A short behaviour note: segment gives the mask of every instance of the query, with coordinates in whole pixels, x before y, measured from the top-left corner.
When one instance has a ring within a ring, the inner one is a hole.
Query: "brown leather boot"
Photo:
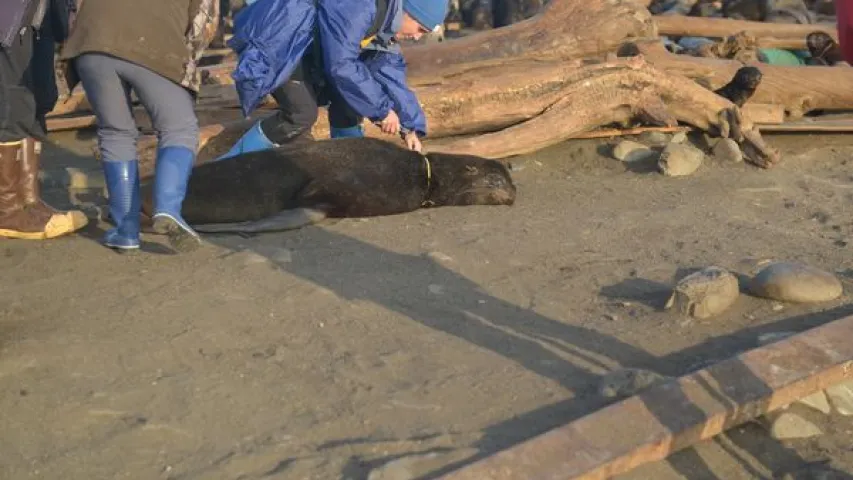
[[[10,143],[0,143],[0,237],[39,240],[57,237],[74,231],[71,220],[64,215],[58,214],[51,214],[32,208],[24,203],[24,199],[20,194],[21,169],[18,154],[21,147],[21,141]]]
[[[83,212],[78,210],[60,211],[46,204],[41,197],[38,175],[40,165],[41,143],[33,138],[26,138],[22,141],[19,160],[21,171],[19,191],[26,205],[48,214],[59,214],[67,216],[71,222],[75,231],[84,228],[88,223],[88,219]]]

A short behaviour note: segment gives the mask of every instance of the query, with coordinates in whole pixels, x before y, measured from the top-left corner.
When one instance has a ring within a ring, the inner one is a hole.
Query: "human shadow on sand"
[[[366,300],[406,316],[426,326],[464,340],[475,346],[492,351],[538,374],[557,382],[573,393],[573,398],[531,411],[487,428],[483,439],[476,445],[479,455],[421,478],[431,478],[560,426],[607,405],[610,401],[599,396],[596,389],[600,376],[588,367],[570,362],[556,350],[606,372],[609,367],[596,358],[604,357],[623,367],[645,368],[676,376],[687,373],[685,359],[698,357],[720,346],[699,346],[661,358],[594,330],[562,322],[491,296],[473,282],[425,256],[402,254],[385,250],[350,237],[325,230],[321,225],[286,234],[263,235],[248,239],[224,235],[206,236],[207,241],[232,250],[249,250],[264,256],[284,271],[323,287],[348,300]],[[651,398],[646,402],[647,408],[665,425],[677,431],[686,423],[704,420],[705,414],[681,393],[663,403]],[[688,449],[667,458],[669,464],[688,479],[717,479],[712,470],[694,450]],[[744,388],[767,393],[768,387],[744,366],[736,374]],[[278,261],[269,251],[286,248],[296,252],[285,262]],[[725,403],[727,397],[710,383],[707,390]],[[841,312],[826,312],[819,323],[841,316]],[[803,319],[791,319],[780,324],[803,325]],[[440,285],[443,294],[437,297],[430,287]],[[351,464],[347,469],[351,476],[358,467]],[[365,479],[370,466],[364,465]],[[773,329],[766,324],[758,329]],[[725,341],[717,338],[709,343]],[[797,454],[789,450],[791,459]]]

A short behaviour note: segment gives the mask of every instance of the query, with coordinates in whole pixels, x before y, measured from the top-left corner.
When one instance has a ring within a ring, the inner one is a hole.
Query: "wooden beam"
[[[664,459],[670,454],[712,437],[730,428],[845,380],[853,375],[853,315],[742,354],[693,373],[660,385],[522,443],[442,476],[440,480],[509,480],[513,479],[584,480],[604,479],[627,472],[640,465]]]
[[[82,129],[96,125],[96,116],[89,114],[84,114],[84,115],[65,117],[50,117],[46,118],[47,130],[51,132],[69,130],[77,130]]]
[[[761,132],[777,132],[781,133],[786,132],[794,133],[798,132],[821,133],[853,133],[853,115],[827,115],[824,117],[809,117],[794,121],[786,122],[775,125],[760,125]]]
[[[801,48],[805,48],[805,38],[809,33],[822,30],[838,42],[837,28],[835,24],[824,23],[820,24],[788,24],[757,22],[724,18],[711,18],[674,15],[655,15],[654,20],[657,25],[659,35],[666,36],[693,36],[715,38],[725,38],[743,31],[757,38],[761,45],[761,37],[769,37],[772,45],[779,45],[780,40],[797,40],[802,43],[795,43]]]

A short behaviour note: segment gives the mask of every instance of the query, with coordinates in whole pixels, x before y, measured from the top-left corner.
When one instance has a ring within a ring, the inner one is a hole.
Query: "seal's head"
[[[746,66],[738,69],[733,79],[733,83],[744,90],[753,91],[758,87],[761,82],[763,76],[761,71],[756,67],[750,66]]]
[[[431,183],[427,195],[429,201],[438,206],[495,205],[511,205],[515,202],[516,190],[508,168],[500,162],[476,156],[444,153],[428,153],[432,174]]]
[[[823,31],[816,31],[807,35],[806,40],[807,47],[813,61],[818,64],[829,65],[833,65],[838,62],[843,60],[839,50],[839,45],[833,38]]]

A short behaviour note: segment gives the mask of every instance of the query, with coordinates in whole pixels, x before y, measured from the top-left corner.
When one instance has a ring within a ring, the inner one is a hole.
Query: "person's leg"
[[[316,122],[318,109],[316,97],[312,87],[305,77],[303,65],[299,65],[289,79],[270,94],[278,103],[277,113],[259,121],[225,154],[216,160],[220,160],[244,153],[268,149],[301,139],[307,139],[313,126]]]
[[[229,16],[230,4],[230,0],[219,0],[219,11],[218,28],[216,33],[210,44],[210,48],[226,48],[227,46],[225,39],[227,20]]]
[[[20,190],[27,204],[51,214],[62,214],[68,216],[75,225],[75,230],[79,229],[88,224],[88,220],[84,213],[78,210],[60,211],[45,203],[41,198],[38,174],[40,167],[42,141],[47,133],[46,116],[54,108],[58,98],[58,91],[56,83],[54,59],[55,55],[54,49],[55,45],[51,22],[45,20],[37,35],[33,35],[33,50],[29,65],[29,73],[32,79],[32,90],[35,101],[35,113],[41,136],[40,138],[28,138],[23,142],[20,161],[21,171]]]
[[[328,112],[331,138],[364,137],[363,124],[363,117],[354,111],[332,85],[328,89],[328,93],[330,101]]]
[[[288,81],[270,94],[278,104],[277,112],[261,121],[262,130],[271,141],[279,145],[292,142],[309,134],[317,120],[318,114],[317,100],[312,87],[305,77],[303,67],[299,65]]]
[[[75,211],[73,216],[41,207],[37,191],[31,189],[33,182],[38,182],[37,171],[31,171],[23,166],[33,166],[32,159],[24,153],[34,142],[34,138],[43,138],[45,133],[36,119],[36,106],[32,76],[29,67],[33,52],[33,31],[28,27],[8,48],[0,48],[0,236],[21,239],[45,239],[67,234],[86,226],[85,215]],[[77,220],[78,214],[84,221]]]
[[[194,100],[189,90],[147,68],[120,59],[117,70],[122,80],[131,86],[151,118],[152,124],[158,135],[158,145],[155,168],[154,191],[153,229],[159,233],[166,234],[175,250],[184,252],[191,251],[199,246],[201,239],[182,217],[181,210],[199,144],[199,128],[194,109]]]
[[[96,53],[87,53],[75,59],[75,67],[97,119],[97,134],[102,166],[108,192],[110,216],[116,227],[107,231],[103,240],[105,245],[119,249],[138,249],[140,232],[140,209],[138,163],[136,144],[139,133],[133,116],[130,95],[130,87],[119,75],[120,60],[110,56]]]

